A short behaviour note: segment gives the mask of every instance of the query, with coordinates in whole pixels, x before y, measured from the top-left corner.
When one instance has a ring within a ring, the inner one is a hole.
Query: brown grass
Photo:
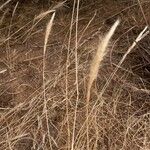
[[[115,31],[119,23],[119,20],[117,20],[110,30],[103,39],[99,45],[97,50],[93,58],[93,62],[92,60],[90,70],[89,76],[87,88],[87,95],[86,99],[87,107],[87,138],[88,148],[86,149],[89,149],[89,134],[88,136],[89,132],[88,130],[89,120],[89,106],[90,96],[92,85],[94,81],[97,77],[98,75],[99,67],[107,52],[106,53],[107,49],[107,48],[111,38]]]
[[[37,2],[33,1],[11,1],[9,0],[0,2],[0,15],[2,18],[0,21],[0,92],[0,150],[86,150],[146,150],[150,149],[150,130],[149,126],[150,122],[150,106],[149,102],[150,86],[150,75],[149,30],[150,16],[149,18],[150,2],[145,0],[109,1],[111,0],[99,1],[89,0],[53,1],[49,2],[45,0]]]

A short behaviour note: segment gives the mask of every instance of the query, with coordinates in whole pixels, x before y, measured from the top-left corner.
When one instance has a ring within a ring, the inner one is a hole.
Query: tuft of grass
[[[89,104],[91,92],[92,85],[95,79],[97,78],[100,65],[101,65],[102,61],[107,53],[107,48],[111,38],[113,35],[116,29],[119,24],[120,21],[118,19],[111,28],[110,30],[104,37],[101,41],[95,54],[91,63],[90,69],[88,82],[87,86],[87,90],[86,103],[87,104],[86,111],[87,115],[86,113],[87,123],[87,148],[88,150],[90,149],[89,142],[90,141],[89,138],[89,126],[88,128],[89,124]]]
[[[111,28],[110,30],[102,40],[99,45],[97,50],[93,58],[93,62],[92,60],[90,70],[89,76],[87,88],[87,99],[86,97],[87,103],[88,103],[90,99],[90,93],[92,85],[94,81],[97,77],[99,69],[100,66],[102,61],[104,58],[104,57],[107,53],[107,48],[111,38],[113,35],[116,29],[119,24],[120,21],[118,19]]]
[[[46,84],[45,71],[46,63],[45,65],[46,61],[46,53],[47,45],[50,33],[51,32],[54,19],[55,15],[55,11],[52,15],[51,19],[50,20],[47,25],[46,30],[44,43],[43,56],[43,95],[44,101],[43,114],[45,114],[46,123],[48,134],[48,136],[50,148],[52,148],[51,140],[52,140],[50,136],[49,123],[47,111],[47,106],[46,91]]]

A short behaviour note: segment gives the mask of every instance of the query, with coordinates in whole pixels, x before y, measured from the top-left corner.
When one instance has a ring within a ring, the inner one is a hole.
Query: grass
[[[99,66],[100,66],[103,59],[106,54],[107,47],[109,42],[110,42],[110,38],[111,38],[115,31],[117,26],[118,26],[119,22],[119,20],[117,20],[108,33],[103,39],[98,47],[97,51],[94,57],[93,56],[93,61],[91,63],[90,71],[89,75],[89,79],[87,87],[87,96],[86,100],[87,110],[87,141],[88,145],[87,149],[90,149],[89,146],[90,148],[89,143],[89,130],[88,132],[89,128],[88,130],[89,126],[88,128],[89,122],[89,107],[88,109],[89,105],[90,97],[90,93],[92,86],[92,85],[94,81],[97,77],[98,76]]]
[[[0,56],[1,60],[0,65],[0,150],[43,150],[63,150],[67,149],[76,150],[127,150],[146,150],[150,149],[150,130],[149,126],[150,122],[149,117],[150,113],[149,96],[150,90],[149,49],[149,1],[136,0],[138,1],[129,0],[127,5],[124,0],[116,1],[93,1],[89,0],[85,1],[76,0],[68,1],[56,1],[49,3],[46,0],[43,5],[39,2],[35,4],[32,2],[21,3],[20,1],[8,1],[4,2],[0,2],[0,14],[2,18],[0,26],[1,35],[0,44]]]

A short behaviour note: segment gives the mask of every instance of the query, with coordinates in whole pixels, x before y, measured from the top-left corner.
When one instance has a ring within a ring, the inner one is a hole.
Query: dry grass
[[[77,150],[146,150],[150,149],[150,106],[149,102],[150,86],[150,77],[149,26],[149,9],[150,11],[149,1],[143,0],[114,1],[106,0],[105,2],[92,0],[82,1],[78,0],[66,1],[55,1],[48,4],[48,1],[42,2],[21,2],[8,0],[4,2],[0,2],[0,14],[2,18],[0,24],[1,37],[0,40],[0,142],[0,150],[67,150],[65,149]]]
[[[87,149],[91,149],[89,147],[89,131],[88,130],[89,126],[88,128],[89,122],[89,108],[90,94],[92,86],[93,83],[96,78],[97,78],[100,64],[104,58],[105,54],[106,56],[106,51],[111,38],[115,31],[119,23],[119,20],[117,20],[108,33],[103,39],[99,45],[96,53],[94,57],[93,58],[93,62],[92,60],[90,70],[87,88],[87,95],[86,100],[87,110],[87,114],[86,119],[87,117],[87,141],[88,145]]]

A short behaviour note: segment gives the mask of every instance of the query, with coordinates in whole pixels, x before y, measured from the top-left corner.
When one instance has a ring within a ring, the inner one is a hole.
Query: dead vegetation
[[[34,0],[30,1],[4,0],[0,2],[0,64],[0,150],[63,150],[67,149],[74,150],[150,150],[150,47],[149,28],[150,18],[149,14],[150,10],[150,2],[146,0],[90,0],[50,1],[46,0],[42,1]]]

